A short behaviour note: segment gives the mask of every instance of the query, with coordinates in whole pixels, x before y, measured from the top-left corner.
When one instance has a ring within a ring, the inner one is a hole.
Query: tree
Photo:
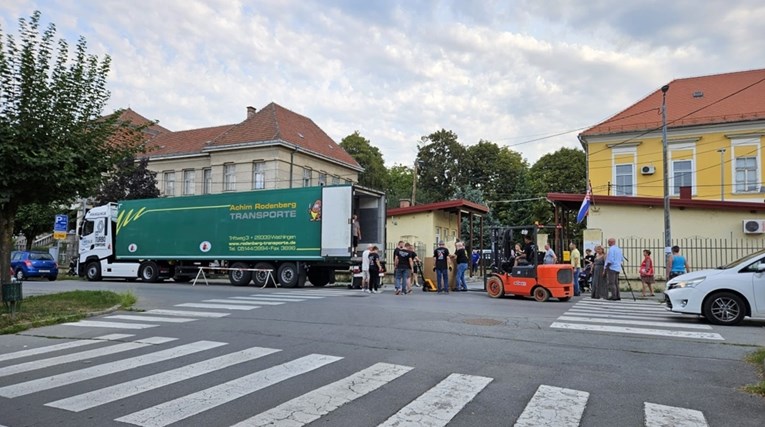
[[[148,169],[148,157],[144,157],[137,161],[131,156],[120,161],[116,164],[103,185],[99,193],[95,198],[97,204],[101,205],[109,202],[114,202],[122,200],[128,200],[148,198],[155,198],[159,196],[160,192],[157,186],[156,173]]]
[[[458,136],[454,132],[443,129],[421,138],[421,145],[418,145],[417,164],[417,191],[416,200],[421,203],[433,202],[452,198],[455,192],[462,184],[463,176],[460,172],[460,164],[464,157],[465,149],[458,141]]]
[[[42,205],[34,203],[20,207],[15,218],[13,235],[23,234],[26,238],[26,245],[25,250],[31,250],[34,239],[39,235],[45,233],[52,233],[55,215],[64,211],[56,205]]]
[[[365,170],[359,176],[359,184],[368,187],[381,190],[385,188],[387,177],[387,170],[385,167],[383,157],[379,149],[371,145],[370,141],[360,135],[358,130],[352,134],[347,136],[340,142],[340,146],[354,158]]]
[[[412,168],[402,165],[395,165],[387,171],[388,178],[385,188],[387,200],[387,207],[392,208],[400,207],[400,199],[410,199],[412,195],[413,175]]]
[[[10,34],[6,36],[0,31],[0,252],[0,279],[5,282],[9,281],[9,254],[16,215],[22,206],[33,204],[44,206],[56,203],[67,203],[79,196],[93,194],[99,187],[105,174],[111,170],[114,162],[138,151],[141,141],[127,124],[118,123],[118,113],[104,117],[102,112],[110,95],[105,85],[111,61],[108,55],[101,58],[88,54],[85,38],[79,38],[71,57],[68,43],[62,39],[54,42],[56,27],[52,23],[43,31],[40,27],[41,12],[34,12],[30,19],[19,19],[19,42]]]

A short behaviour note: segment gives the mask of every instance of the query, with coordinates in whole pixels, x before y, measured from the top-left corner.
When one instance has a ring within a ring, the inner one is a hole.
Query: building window
[[[318,179],[318,183],[321,187],[322,186],[326,185],[327,179],[327,174],[324,172],[320,172],[319,175]]]
[[[236,169],[235,164],[224,164],[224,186],[223,191],[236,191]]]
[[[252,178],[253,185],[253,189],[265,189],[265,163],[261,161],[253,162],[253,180]]]
[[[754,192],[758,191],[757,174],[757,166],[756,157],[739,157],[735,159],[735,192]]]
[[[175,192],[174,190],[175,182],[175,174],[174,170],[169,172],[164,172],[163,176],[164,188],[164,196],[174,196]]]
[[[678,196],[681,187],[693,187],[693,166],[691,160],[672,161],[673,179],[673,194]]]
[[[633,195],[633,186],[634,182],[633,173],[633,164],[617,164],[615,167],[615,195]]]
[[[195,170],[183,170],[183,195],[191,195],[195,194]]]
[[[303,177],[302,182],[303,180],[303,187],[309,187],[313,184],[311,183],[312,175],[312,170],[307,168],[304,168],[303,173]]]
[[[332,176],[332,185],[339,185],[341,181],[340,177],[338,176]]]
[[[212,190],[212,171],[210,168],[206,168],[204,169],[203,170],[203,194],[210,194]]]

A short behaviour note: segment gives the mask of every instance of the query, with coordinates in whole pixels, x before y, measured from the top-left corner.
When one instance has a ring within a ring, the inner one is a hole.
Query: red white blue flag
[[[588,184],[587,192],[580,208],[577,215],[577,223],[581,223],[588,214],[591,203],[592,198],[592,194],[591,185]]]

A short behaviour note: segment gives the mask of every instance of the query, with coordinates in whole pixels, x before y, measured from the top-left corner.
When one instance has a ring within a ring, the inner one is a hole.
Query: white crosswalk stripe
[[[281,303],[288,302],[301,302],[307,300],[303,298],[287,298],[268,296],[236,296],[231,299],[236,299],[252,301],[268,301],[283,302]]]
[[[63,325],[71,326],[84,327],[106,328],[135,330],[152,328],[160,325],[154,324],[131,323],[106,321],[88,320],[81,320],[77,322],[73,322],[63,323]]]
[[[114,315],[110,316],[105,316],[106,319],[132,320],[143,321],[157,322],[178,323],[184,323],[193,321],[198,320],[193,318],[171,317],[162,317],[146,315]]]
[[[146,311],[147,314],[151,314],[171,316],[187,316],[191,317],[212,318],[220,318],[228,316],[231,313],[211,312],[193,311],[179,310],[153,309]]]
[[[270,368],[179,398],[116,419],[115,421],[144,426],[162,427],[185,419],[189,417],[221,405],[272,385],[342,359],[341,357],[317,354],[313,354]]]
[[[589,393],[570,389],[541,385],[533,396],[516,422],[514,427],[574,427],[579,425],[589,397]]]
[[[621,301],[609,301],[586,299],[582,299],[554,321],[550,326],[554,329],[638,335],[722,341],[725,339],[718,333],[713,332],[713,328],[706,324],[700,324],[696,318],[669,312],[661,305],[651,302]]]
[[[168,346],[176,338],[154,337],[78,352],[77,347],[106,340],[124,339],[131,335],[114,334],[0,355],[6,361],[60,351],[71,351],[66,355],[21,363],[0,368],[0,376],[9,376],[15,373],[28,373],[16,383],[0,387],[0,397],[22,399],[35,393],[47,391],[47,408],[84,414],[92,425],[106,423],[98,418],[110,413],[99,408],[151,391],[160,391],[152,396],[162,396],[161,388],[196,378],[186,395],[167,397],[152,407],[135,398],[121,406],[133,413],[111,415],[119,422],[143,426],[197,425],[201,422],[194,417],[287,380],[333,364],[343,359],[339,356],[312,354],[280,363],[267,364],[264,369],[223,382],[215,373],[281,352],[276,348],[254,347],[215,355],[184,365],[170,364],[170,368],[157,370],[163,362],[173,361],[222,348],[228,344],[223,342],[200,341]],[[417,368],[381,362],[343,375],[340,379],[300,392],[271,408],[247,413],[246,405],[236,407],[241,419],[234,427],[261,426],[299,427],[312,423],[355,401],[385,389],[391,392],[412,382],[396,382]],[[490,385],[494,378],[452,372],[442,380],[422,385],[429,388],[402,406],[385,408],[389,418],[373,421],[383,426],[445,426]],[[591,392],[541,384],[514,423],[516,427],[538,426],[573,427],[587,424],[585,411]],[[646,427],[707,426],[704,414],[697,410],[643,402]],[[88,362],[94,358],[154,345],[166,348],[86,367],[73,362]],[[59,373],[35,375],[34,371],[43,368],[57,369]],[[110,374],[125,372],[120,378],[130,378],[121,382],[110,381]],[[142,367],[153,364],[151,375],[140,374]],[[374,406],[386,405],[386,400],[375,400]],[[343,364],[335,364],[339,373],[346,370]],[[343,425],[343,419],[333,419],[331,423]],[[18,404],[34,405],[38,400],[34,400]],[[367,410],[359,407],[350,409],[357,412]],[[87,413],[98,408],[100,412]]]
[[[492,378],[458,374],[452,374],[440,383],[423,394],[380,425],[388,427],[407,425],[444,426],[470,401],[493,380]]]
[[[201,303],[183,303],[181,304],[176,304],[175,307],[205,308],[214,309],[241,310],[251,310],[260,307],[258,306],[243,305],[229,304],[223,304]]]
[[[204,300],[203,303],[214,303],[237,304],[242,304],[257,305],[283,305],[285,302],[271,301],[266,300],[252,301],[241,300],[229,299],[212,299],[208,300]]]

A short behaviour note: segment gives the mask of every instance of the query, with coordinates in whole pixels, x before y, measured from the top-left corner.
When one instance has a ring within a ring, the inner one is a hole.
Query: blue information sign
[[[68,224],[68,215],[59,214],[55,216],[54,227],[54,239],[61,240],[66,239]]]

